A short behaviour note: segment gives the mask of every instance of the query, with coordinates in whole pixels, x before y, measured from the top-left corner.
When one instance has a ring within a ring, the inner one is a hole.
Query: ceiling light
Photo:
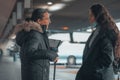
[[[66,26],[62,27],[63,30],[67,30],[70,29]]]
[[[65,7],[65,4],[61,3],[57,4],[55,4],[49,7],[48,10],[51,11],[56,11],[61,9]]]
[[[52,5],[54,3],[51,2],[47,2],[48,5]]]
[[[48,7],[48,5],[41,5],[39,6],[34,7],[36,8],[40,8],[47,9]]]

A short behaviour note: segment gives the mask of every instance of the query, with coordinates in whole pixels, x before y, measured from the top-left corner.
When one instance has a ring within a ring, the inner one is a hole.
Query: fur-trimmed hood
[[[35,22],[29,21],[31,22],[25,22],[21,24],[16,25],[13,33],[16,34],[21,31],[24,30],[28,32],[31,30],[35,30],[40,32],[43,33],[41,26],[37,23]]]
[[[29,38],[27,34],[28,34],[28,32],[32,31],[30,30],[35,30],[41,33],[43,33],[41,26],[37,23],[35,22],[24,22],[24,23],[16,25],[15,28],[14,32],[12,33],[16,35],[16,39],[15,37],[16,41],[16,42],[19,46],[23,46],[21,45],[24,44],[27,38]]]

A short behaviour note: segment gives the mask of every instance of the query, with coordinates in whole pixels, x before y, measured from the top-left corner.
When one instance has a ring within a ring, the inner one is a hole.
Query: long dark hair
[[[110,33],[109,35],[112,35],[110,34],[115,35],[111,37],[113,37],[115,41],[114,42],[114,49],[115,57],[119,57],[120,59],[120,33],[117,26],[116,25],[112,17],[109,13],[107,9],[101,4],[95,4],[91,6],[90,9],[95,18],[96,21],[98,25],[100,25],[103,31],[104,29],[104,31],[109,30],[114,31],[114,33]]]

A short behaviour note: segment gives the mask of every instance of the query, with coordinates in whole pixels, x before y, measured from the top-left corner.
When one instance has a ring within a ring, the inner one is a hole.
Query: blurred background
[[[114,19],[119,29],[120,29],[120,0],[0,0],[0,53],[1,57],[2,55],[4,56],[0,58],[1,62],[0,71],[0,76],[4,75],[8,75],[6,71],[3,71],[4,66],[6,66],[7,71],[11,73],[10,69],[10,65],[12,70],[16,69],[15,65],[14,68],[13,68],[13,64],[18,66],[16,67],[18,68],[19,67],[17,74],[20,70],[19,51],[19,45],[18,47],[15,43],[15,35],[12,34],[16,24],[20,24],[20,23],[24,22],[25,18],[30,17],[33,10],[37,8],[43,8],[48,9],[48,10],[50,13],[52,23],[49,26],[48,33],[49,39],[54,39],[63,41],[63,43],[59,46],[58,51],[59,49],[58,55],[59,53],[59,61],[56,63],[60,65],[58,66],[57,66],[59,74],[60,77],[57,77],[57,80],[64,80],[62,79],[70,80],[74,80],[75,76],[76,73],[82,63],[82,57],[85,44],[88,38],[92,31],[91,26],[88,19],[88,11],[90,6],[96,3],[100,3],[104,5],[105,5]],[[9,77],[9,80],[15,80],[20,80],[20,76],[17,76],[17,79],[14,79],[11,77]],[[51,63],[51,72],[53,69],[53,63]],[[65,71],[66,72],[65,75],[67,76],[62,75]],[[4,78],[1,80],[8,80]],[[62,72],[61,69],[64,69]],[[50,79],[52,80],[51,76]],[[72,69],[72,70],[70,69],[71,67]],[[68,76],[71,75],[71,77]],[[16,63],[11,63],[14,62]],[[13,73],[14,76],[14,71]],[[10,75],[11,76],[12,76],[12,74]],[[59,70],[60,68],[60,72]]]

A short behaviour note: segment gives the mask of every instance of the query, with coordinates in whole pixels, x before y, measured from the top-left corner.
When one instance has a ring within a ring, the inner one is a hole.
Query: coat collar
[[[94,30],[93,32],[89,38],[86,44],[83,56],[83,60],[84,62],[87,58],[91,53],[91,52],[94,48],[96,43],[97,43],[101,36],[101,32],[103,32],[99,30],[99,33],[98,34],[94,39],[91,46],[89,48],[89,44],[91,39],[95,32]],[[100,28],[99,27],[99,29],[100,29]]]

